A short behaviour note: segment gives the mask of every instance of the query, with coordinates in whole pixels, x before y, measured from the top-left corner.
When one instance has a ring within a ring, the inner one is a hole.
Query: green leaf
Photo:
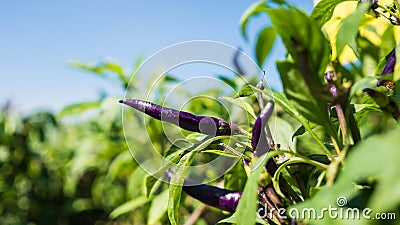
[[[294,150],[295,148],[295,142],[293,141],[292,140],[288,134],[289,134],[293,133],[293,129],[290,123],[280,117],[276,116],[272,117],[270,122],[271,126],[270,127],[274,142],[280,144],[280,148],[283,149],[290,149]]]
[[[105,70],[103,66],[90,65],[77,62],[72,61],[68,63],[71,66],[80,69],[90,72],[95,73],[95,74],[100,76],[103,77],[105,76],[104,72]]]
[[[210,149],[208,150],[204,150],[200,152],[203,153],[208,153],[222,156],[234,158],[239,158],[241,157],[234,154],[228,153],[227,152],[223,150]]]
[[[251,85],[247,84],[243,86],[243,87],[233,98],[245,97],[253,95],[256,93],[260,92],[260,90],[252,87]]]
[[[224,100],[225,100],[230,103],[234,105],[239,107],[247,112],[247,114],[251,116],[254,119],[258,118],[257,117],[255,114],[253,107],[250,104],[243,100],[238,98],[235,99],[230,97],[219,97]]]
[[[172,153],[166,157],[166,163],[160,167],[160,169],[154,173],[146,177],[145,183],[146,187],[146,195],[148,198],[154,186],[156,184],[160,177],[164,175],[168,168],[169,169],[170,168],[172,164],[177,163],[181,158],[184,153],[185,149],[181,149]]]
[[[400,117],[400,111],[398,106],[395,100],[389,96],[388,97],[385,93],[377,91],[374,90],[369,88],[365,88],[364,91],[368,93],[369,96],[375,100],[375,101],[379,106],[382,110],[392,115],[395,119],[399,119]]]
[[[279,8],[275,9],[268,9],[267,12],[269,14],[271,21],[277,32],[280,35],[285,46],[290,55],[294,58],[299,67],[299,69],[303,74],[304,78],[317,90],[321,89],[324,74],[328,63],[329,62],[330,52],[329,44],[316,22],[313,20],[306,14],[298,9],[290,9]]]
[[[377,77],[365,77],[359,80],[353,85],[352,86],[350,90],[349,99],[350,99],[358,92],[362,91],[366,85],[370,83],[372,81],[377,79]]]
[[[197,152],[193,151],[191,151],[183,156],[177,165],[173,175],[171,179],[171,182],[169,187],[168,212],[168,216],[170,221],[172,225],[177,225],[178,223],[178,215],[181,196],[182,190],[182,186],[184,182],[184,179],[188,171],[190,164],[191,164],[194,157]]]
[[[58,113],[57,117],[60,118],[73,115],[80,114],[92,109],[97,108],[100,106],[100,102],[98,101],[94,101],[96,102],[85,102],[73,104],[67,106],[62,109],[60,113]]]
[[[224,219],[217,222],[217,224],[223,223],[227,223],[236,224],[237,216],[237,214],[235,213],[233,214],[229,217]],[[268,223],[263,220],[259,217],[257,217],[255,222],[257,222],[259,224],[268,225]]]
[[[242,162],[240,159],[235,165],[224,174],[224,188],[227,189],[232,190],[236,190],[240,191],[243,190],[247,180],[247,175],[243,167]]]
[[[110,214],[110,218],[114,219],[121,215],[132,211],[139,207],[143,206],[143,205],[149,201],[150,200],[145,197],[147,196],[140,196],[121,205],[113,210]]]
[[[297,111],[297,110],[289,101],[284,93],[278,92],[273,92],[272,96],[269,92],[263,91],[263,94],[270,97],[271,98],[281,107],[282,107],[284,111],[301,123],[304,127],[310,134],[314,140],[320,147],[323,151],[325,151],[329,156],[329,151],[323,143],[313,131],[314,125]]]
[[[246,29],[248,22],[250,18],[259,14],[263,12],[268,8],[265,4],[267,2],[264,0],[260,0],[262,1],[257,2],[252,5],[243,13],[241,18],[240,21],[241,33],[245,40],[247,40],[247,36]]]
[[[371,5],[370,1],[366,1],[366,2],[358,4],[358,6],[355,12],[354,12],[344,19],[339,29],[337,34],[336,47],[336,54],[338,58],[346,45],[349,45],[357,56],[359,55],[357,48],[357,45],[355,39],[358,33],[358,30],[361,23],[361,21],[364,15],[369,9]]]
[[[237,224],[245,224],[252,225],[256,223],[257,216],[257,196],[258,180],[266,162],[272,157],[272,154],[265,154],[256,160],[254,164],[252,164],[252,170],[250,175],[247,181],[240,201],[237,207],[236,214],[237,215],[235,219]]]
[[[399,62],[400,60],[396,60],[396,62],[393,75],[393,81],[395,82],[399,80],[400,80],[400,64]],[[396,59],[400,59],[400,46],[398,45],[397,44],[395,53]]]
[[[321,28],[326,22],[330,20],[333,14],[335,7],[342,2],[349,1],[351,0],[322,0],[315,6],[310,16],[313,20],[317,21],[317,22]],[[352,0],[354,1],[356,0]]]
[[[296,67],[293,63],[286,61],[281,61],[276,63],[281,76],[282,82],[284,87],[284,91],[292,106],[303,116],[307,119],[324,127],[328,133],[333,136],[336,135],[334,130],[330,123],[327,107],[327,102],[323,100],[317,99],[314,96],[308,89],[306,82],[303,79],[300,73],[296,68]]]
[[[307,131],[306,130],[303,124],[302,126],[301,126],[296,130],[292,136],[292,139],[294,139],[294,138],[303,134]],[[313,129],[318,126],[318,125],[312,122],[308,121],[309,123],[309,129]]]
[[[218,77],[217,75],[218,80],[220,80],[227,84],[235,90],[236,90],[237,86],[237,84],[236,84],[234,79],[232,79],[227,76],[223,75],[219,75]]]
[[[319,212],[324,208],[330,207],[343,208],[343,212],[348,208],[359,208],[361,220],[346,220],[348,224],[371,224],[371,220],[367,220],[361,216],[362,210],[367,207],[372,210],[371,217],[376,213],[389,212],[398,212],[398,207],[400,204],[400,180],[396,178],[400,169],[400,164],[397,162],[400,157],[400,151],[398,151],[398,141],[400,138],[400,127],[398,126],[393,130],[384,134],[376,135],[366,140],[352,149],[345,161],[345,166],[341,169],[340,174],[335,183],[331,186],[322,188],[313,198],[292,207],[300,211],[306,208],[312,208]],[[321,220],[313,220],[309,223],[316,224],[331,224],[335,225],[343,224],[343,220],[334,219],[326,216]],[[348,203],[343,207],[338,207],[336,200],[340,197],[345,197]]]
[[[263,65],[273,46],[274,42],[276,38],[276,33],[273,27],[265,27],[259,32],[256,44],[256,49],[255,47],[257,65],[261,68]]]
[[[148,225],[153,225],[158,224],[159,220],[164,216],[167,210],[168,202],[168,196],[169,192],[170,191],[166,190],[156,196],[152,201],[149,211],[148,216]]]

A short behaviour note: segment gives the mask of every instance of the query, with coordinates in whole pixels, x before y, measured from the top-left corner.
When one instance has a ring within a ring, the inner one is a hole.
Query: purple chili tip
[[[380,76],[383,76],[387,74],[395,72],[394,71],[394,70],[396,62],[396,48],[394,48],[388,56],[387,62]],[[380,86],[386,85],[384,84],[389,81],[385,80],[378,80],[377,84],[378,88]]]
[[[183,191],[192,197],[208,205],[225,211],[232,212],[236,210],[237,206],[242,195],[242,192],[238,191],[234,191],[216,187],[214,186],[203,184],[193,186],[183,186]]]

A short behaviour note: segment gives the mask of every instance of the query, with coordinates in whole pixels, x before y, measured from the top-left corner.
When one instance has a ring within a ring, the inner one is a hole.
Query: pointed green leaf
[[[253,88],[251,85],[247,84],[246,85],[242,87],[242,88],[233,98],[245,97],[253,95],[256,93],[260,92],[260,90],[258,89]]]
[[[269,8],[265,5],[266,1],[264,0],[260,0],[262,1],[257,2],[252,5],[243,13],[241,18],[240,21],[241,33],[245,40],[247,40],[247,36],[246,29],[248,22],[250,18],[261,13],[261,12],[265,12],[265,9]]]
[[[153,198],[149,211],[148,218],[148,225],[153,225],[158,224],[158,222],[165,214],[167,210],[168,202],[168,195],[169,191],[167,190],[164,191]]]
[[[245,224],[252,225],[256,223],[257,216],[257,196],[258,180],[266,162],[272,157],[272,154],[265,154],[259,158],[255,162],[252,166],[252,170],[250,175],[247,181],[240,201],[237,207],[236,214],[236,224]]]
[[[355,39],[358,33],[359,25],[360,27],[361,20],[366,12],[368,11],[371,5],[370,1],[365,1],[367,2],[361,3],[359,4],[355,12],[354,12],[344,19],[339,29],[337,34],[336,47],[336,53],[337,57],[339,57],[345,46],[348,45],[350,46],[356,55],[359,55],[356,44]]]
[[[273,27],[264,27],[258,35],[255,51],[256,53],[256,59],[257,63],[260,68],[262,67],[273,46],[274,42],[276,38],[276,33]]]
[[[360,211],[360,219],[346,219],[347,224],[372,224],[370,220],[363,218],[362,211],[367,207],[371,209],[369,216],[374,217],[375,213],[390,212],[398,212],[398,207],[400,204],[400,180],[396,179],[400,170],[400,164],[397,162],[400,157],[400,151],[398,151],[398,141],[400,138],[400,128],[398,125],[395,129],[385,134],[377,135],[366,140],[352,149],[345,162],[345,167],[342,168],[339,176],[336,181],[332,186],[323,188],[311,199],[299,204],[292,206],[300,212],[306,208],[312,208],[320,213],[322,209],[332,206],[341,209],[345,212],[349,208],[358,208]],[[335,225],[343,224],[344,220],[335,219],[325,215],[323,219],[309,221],[313,224],[330,224]],[[339,207],[336,200],[346,198],[346,203],[344,207]],[[356,184],[363,184],[362,188]],[[373,186],[373,188],[368,188],[368,186]]]
[[[136,198],[125,203],[121,205],[115,209],[110,213],[110,218],[114,219],[121,215],[126,213],[131,212],[137,208],[142,206],[150,200],[145,196],[141,196],[137,198]]]
[[[178,215],[181,196],[182,190],[182,186],[184,182],[184,179],[188,171],[190,165],[196,153],[195,151],[191,151],[183,156],[177,165],[173,175],[171,179],[171,182],[169,187],[168,212],[168,216],[170,221],[172,225],[177,225],[178,223]]]
[[[62,109],[60,113],[58,113],[57,117],[60,118],[64,117],[69,116],[80,114],[92,109],[98,108],[100,106],[100,102],[98,101],[94,101],[96,102],[85,102],[73,104],[67,106]]]
[[[333,136],[336,135],[330,122],[327,107],[327,102],[316,98],[314,96],[309,90],[306,83],[303,79],[302,76],[293,63],[286,61],[281,61],[276,63],[281,76],[282,82],[284,86],[284,91],[291,105],[303,116],[307,119],[324,127],[329,134]]]
[[[300,10],[295,8],[291,9],[278,8],[276,9],[268,9],[267,12],[271,19],[271,21],[277,32],[280,35],[285,46],[290,55],[294,58],[300,70],[305,78],[313,85],[315,89],[319,89],[330,57],[330,51],[329,44],[316,22],[313,20],[306,14]],[[307,72],[303,72],[303,68],[307,68]]]
[[[321,28],[326,22],[330,20],[333,14],[335,7],[342,2],[349,1],[351,0],[321,0],[323,1],[319,1],[317,5],[314,8],[310,16],[313,19],[318,23]],[[355,1],[357,0],[352,0]]]

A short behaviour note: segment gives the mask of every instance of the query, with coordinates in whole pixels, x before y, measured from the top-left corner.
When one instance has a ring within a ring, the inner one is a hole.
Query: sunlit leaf
[[[154,225],[158,223],[160,219],[164,216],[167,211],[168,201],[168,195],[169,191],[167,190],[164,191],[156,196],[152,200],[148,215],[148,225]]]
[[[344,19],[340,27],[337,35],[336,44],[336,54],[339,58],[343,50],[346,45],[349,45],[356,55],[358,55],[359,54],[357,48],[355,40],[359,27],[361,20],[365,13],[369,10],[370,6],[371,6],[369,1],[366,1],[366,2],[359,4],[355,12],[354,12]]]
[[[250,85],[246,84],[246,85],[242,87],[242,88],[233,98],[245,97],[253,95],[258,92],[261,92],[257,89],[255,89]]]
[[[184,182],[184,179],[191,163],[194,157],[196,152],[192,151],[183,156],[177,165],[173,175],[171,179],[171,182],[169,187],[168,210],[168,215],[170,222],[174,225],[178,224],[178,215],[181,196],[182,190],[182,186]]]
[[[385,134],[377,135],[366,140],[351,150],[345,164],[337,180],[332,186],[322,188],[312,199],[291,207],[296,209],[300,212],[306,208],[314,208],[319,214],[322,209],[328,207],[343,208],[344,212],[348,208],[357,208],[360,212],[360,219],[353,219],[351,218],[347,220],[348,224],[355,223],[364,225],[371,224],[371,220],[366,219],[362,215],[362,210],[368,207],[373,211],[369,214],[372,218],[378,213],[387,212],[396,208],[400,203],[400,183],[398,179],[393,179],[397,174],[400,169],[397,159],[400,158],[400,152],[397,147],[400,136],[400,128],[398,127],[390,132]],[[312,224],[343,224],[343,220],[334,219],[328,215],[318,220],[311,220]],[[347,200],[343,207],[339,207],[337,202],[339,198]],[[358,184],[363,185],[365,188],[360,188]],[[359,201],[363,198],[368,201]]]
[[[262,67],[272,48],[275,41],[276,35],[276,33],[273,27],[265,27],[259,32],[256,44],[255,53],[256,51],[256,59],[257,63],[260,68]]]
[[[237,207],[235,220],[237,224],[246,224],[250,225],[255,224],[258,217],[257,212],[257,186],[261,171],[262,171],[266,163],[271,157],[266,156],[271,154],[265,154],[255,162],[252,166],[252,171],[247,181],[240,201]]]
[[[232,104],[241,108],[247,112],[253,119],[256,119],[256,116],[254,110],[251,106],[250,104],[245,101],[238,98],[224,97],[219,97],[222,99],[227,101]]]
[[[278,8],[276,9],[268,9],[267,12],[276,31],[280,35],[285,46],[290,55],[294,58],[301,73],[303,73],[304,79],[312,85],[315,89],[321,88],[321,83],[329,60],[330,52],[329,44],[316,22],[310,18],[307,14],[298,9],[288,9]]]
[[[243,13],[241,18],[240,21],[241,33],[245,40],[247,40],[247,34],[246,29],[248,22],[250,19],[252,17],[259,14],[259,13],[264,12],[268,7],[265,5],[266,1],[264,0],[260,0],[262,1],[257,2],[252,5]]]
[[[60,118],[68,116],[80,114],[92,109],[94,109],[100,106],[100,102],[98,101],[94,101],[96,102],[85,102],[73,104],[67,106],[61,110],[61,112],[56,115]]]
[[[293,63],[286,61],[277,62],[277,66],[280,73],[282,81],[284,85],[284,90],[286,95],[289,100],[291,105],[303,116],[307,119],[322,126],[326,129],[328,133],[334,136],[335,132],[332,127],[329,119],[327,107],[326,102],[315,97],[308,89],[307,85]]]
[[[121,215],[132,211],[136,209],[149,201],[149,199],[145,196],[141,196],[137,198],[136,198],[121,205],[115,209],[110,213],[110,218],[114,219]]]
[[[323,1],[319,1],[317,5],[314,8],[310,16],[312,19],[316,20],[321,27],[329,20],[330,20],[333,14],[335,7],[340,3],[346,1],[351,1],[349,0],[321,0]],[[357,0],[352,0],[355,1]]]

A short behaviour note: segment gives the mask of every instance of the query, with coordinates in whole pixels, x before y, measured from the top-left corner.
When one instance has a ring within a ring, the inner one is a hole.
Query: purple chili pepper
[[[226,211],[231,212],[235,211],[242,194],[243,193],[239,191],[235,191],[219,188],[214,186],[203,184],[198,184],[193,181],[185,179],[184,181],[184,185],[182,188],[183,191],[190,196],[200,201],[205,204]],[[172,178],[173,173],[170,169],[165,174],[168,179]]]
[[[194,198],[206,204],[225,211],[231,212],[235,211],[242,194],[242,192],[229,190],[220,188],[214,186],[203,184],[193,186],[183,186],[182,188],[185,193]]]
[[[130,106],[135,109],[144,113],[158,120],[165,121],[176,125],[186,130],[191,131],[197,132],[209,135],[217,136],[224,135],[229,135],[232,133],[240,133],[238,126],[232,123],[229,123],[223,119],[219,118],[212,117],[206,116],[198,116],[190,113],[169,108],[158,105],[150,102],[134,99],[126,99],[124,100],[120,100],[119,102]]]
[[[269,101],[259,114],[254,124],[252,132],[252,139],[251,143],[252,143],[253,154],[257,156],[260,156],[268,152],[270,147],[266,140],[266,134],[265,129],[264,129],[268,121],[268,120],[272,113],[274,107],[274,103],[273,101]]]
[[[387,62],[380,76],[383,76],[387,74],[392,73],[394,72],[394,68],[396,63],[396,48],[395,48],[390,52],[392,53],[389,53]],[[389,81],[385,80],[378,80],[377,84],[378,88],[380,86],[386,85],[384,84]]]

